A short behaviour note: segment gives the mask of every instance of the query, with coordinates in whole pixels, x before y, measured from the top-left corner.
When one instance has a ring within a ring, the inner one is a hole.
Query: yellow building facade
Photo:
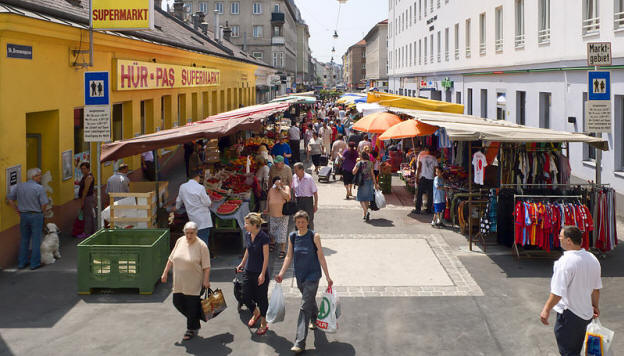
[[[3,50],[0,59],[0,170],[1,199],[0,210],[0,268],[12,265],[16,260],[19,241],[19,217],[6,200],[7,190],[17,165],[22,171],[17,181],[25,181],[27,169],[37,167],[50,174],[51,180],[48,185],[55,209],[55,219],[68,219],[67,214],[75,215],[76,209],[67,209],[74,198],[76,154],[90,155],[92,169],[95,173],[95,144],[83,143],[84,71],[107,71],[111,73],[111,136],[114,140],[125,139],[203,119],[208,116],[255,103],[255,75],[258,65],[226,56],[211,55],[127,37],[95,32],[94,37],[94,62],[92,68],[76,65],[88,59],[88,54],[76,54],[75,50],[88,50],[88,32],[82,28],[5,13],[0,16],[0,46]],[[184,66],[190,68],[210,68],[220,72],[218,84],[180,88],[116,90],[114,76],[118,60],[126,60]],[[17,58],[8,55],[9,49],[17,47],[31,49],[31,58]],[[129,157],[124,160],[133,170],[140,167],[140,157]],[[113,173],[112,164],[102,165],[102,183]],[[72,160],[71,173],[67,164],[70,156]],[[63,156],[66,161],[63,168]]]

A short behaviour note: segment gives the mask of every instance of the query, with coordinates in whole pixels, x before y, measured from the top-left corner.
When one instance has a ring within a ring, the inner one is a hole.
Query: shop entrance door
[[[41,134],[26,134],[26,144],[27,166],[27,170],[33,168],[40,168],[42,163],[41,148]]]

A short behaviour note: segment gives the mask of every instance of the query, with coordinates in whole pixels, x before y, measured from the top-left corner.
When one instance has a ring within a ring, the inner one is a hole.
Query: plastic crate
[[[170,231],[165,229],[117,229],[113,230],[101,229],[78,245],[78,260],[77,264],[78,276],[78,294],[90,294],[92,288],[138,288],[141,294],[152,294],[155,284],[159,280],[170,253]]]
[[[391,187],[392,177],[393,176],[388,174],[386,175],[383,174],[379,176],[379,184],[381,189],[384,194],[389,194],[392,192]]]
[[[232,229],[236,229],[238,228],[238,224],[236,220],[237,219],[223,219],[215,215],[214,216],[214,225],[215,229],[228,229],[226,230]]]

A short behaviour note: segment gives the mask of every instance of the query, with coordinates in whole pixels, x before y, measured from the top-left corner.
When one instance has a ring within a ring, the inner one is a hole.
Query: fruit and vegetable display
[[[242,202],[241,200],[229,200],[225,202],[217,209],[217,214],[223,215],[227,215],[235,213],[239,208],[241,206]]]

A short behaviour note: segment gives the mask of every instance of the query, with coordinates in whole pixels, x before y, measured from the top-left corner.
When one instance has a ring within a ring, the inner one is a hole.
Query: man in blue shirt
[[[292,156],[292,152],[290,146],[286,141],[287,141],[286,137],[284,135],[280,135],[279,139],[278,140],[274,146],[271,151],[271,155],[273,156],[274,160],[276,156],[283,156],[284,158],[284,162],[286,165],[290,165],[289,158],[293,157]]]
[[[28,180],[15,186],[9,193],[7,197],[11,205],[17,212],[20,216],[20,230],[21,236],[18,260],[18,268],[23,269],[29,264],[32,270],[41,267],[40,248],[42,231],[44,219],[44,212],[49,201],[44,188],[41,185],[42,174],[40,168],[32,168],[27,171]],[[28,249],[32,239],[32,250],[30,262],[28,260]]]

